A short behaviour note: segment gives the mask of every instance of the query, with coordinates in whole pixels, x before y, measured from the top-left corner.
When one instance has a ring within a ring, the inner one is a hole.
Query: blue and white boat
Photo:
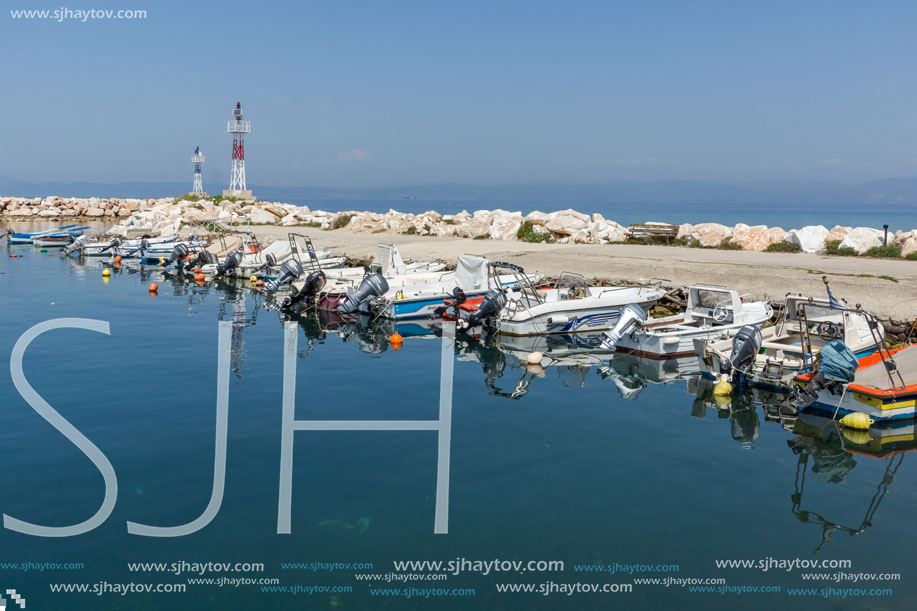
[[[560,276],[554,288],[537,289],[527,284],[524,278],[519,278],[517,288],[506,290],[506,304],[491,324],[498,334],[517,336],[582,333],[602,331],[612,329],[617,322],[622,307],[632,303],[646,308],[653,305],[667,293],[657,286],[622,287],[590,286],[582,275],[564,271]]]
[[[521,277],[527,278],[528,282],[533,284],[539,282],[543,276],[539,274],[491,274],[488,262],[485,258],[472,255],[459,255],[454,274],[445,275],[442,280],[419,284],[410,284],[389,288],[387,292],[379,298],[363,304],[361,311],[370,315],[399,321],[404,320],[428,318],[441,315],[439,311],[446,301],[455,298],[457,290],[466,300],[485,296],[492,290],[516,287]]]
[[[19,233],[9,232],[6,234],[9,244],[33,244],[36,238],[57,237],[61,237],[70,235],[75,236],[81,235],[88,227],[78,227],[74,224],[52,229],[29,233]]]

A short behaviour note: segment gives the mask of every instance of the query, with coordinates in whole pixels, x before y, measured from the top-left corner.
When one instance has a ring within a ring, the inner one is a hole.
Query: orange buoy
[[[115,258],[115,263],[120,263],[122,259],[122,258],[120,255],[117,255]]]
[[[392,335],[391,335],[389,339],[390,343],[395,350],[401,347],[403,343],[403,339],[401,335],[396,332]]]
[[[193,270],[195,274],[199,274],[203,271],[199,268],[197,268]]]
[[[18,256],[19,255],[15,254],[15,253],[10,255],[11,258],[17,258]]]
[[[265,284],[264,280],[263,280],[260,279],[255,282],[255,286],[259,288],[263,287]]]
[[[154,282],[150,284],[148,288],[150,293],[154,293],[158,291],[158,284]]]
[[[203,273],[197,273],[194,278],[197,281],[204,281],[206,277],[205,276]]]

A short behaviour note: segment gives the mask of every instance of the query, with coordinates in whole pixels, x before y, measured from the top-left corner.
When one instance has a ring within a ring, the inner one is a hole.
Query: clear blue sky
[[[248,183],[263,185],[377,186],[442,182],[503,182],[698,179],[736,182],[762,180],[859,180],[917,174],[917,35],[917,5],[911,2],[419,2],[236,2],[127,0],[7,1],[0,16],[0,106],[6,114],[0,133],[0,175],[31,181],[190,181],[190,153],[199,144],[207,157],[204,186],[228,183],[231,142],[224,125],[236,100],[241,101],[254,129],[247,142]],[[63,3],[74,9],[146,9],[147,19],[68,21],[12,19],[8,9],[59,9]]]

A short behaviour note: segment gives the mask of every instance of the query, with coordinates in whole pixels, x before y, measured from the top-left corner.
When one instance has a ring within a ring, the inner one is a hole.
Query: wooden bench
[[[672,238],[677,237],[679,226],[662,223],[648,222],[646,223],[629,225],[625,241],[630,238],[659,238],[664,237],[667,246]]]

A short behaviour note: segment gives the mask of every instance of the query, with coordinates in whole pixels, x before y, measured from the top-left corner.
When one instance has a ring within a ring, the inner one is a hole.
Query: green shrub
[[[842,240],[837,240],[831,240],[826,243],[826,252],[828,255],[845,256],[857,256],[858,254],[855,249],[848,247],[840,247]]]
[[[879,246],[868,249],[864,254],[864,256],[869,257],[896,258],[901,258],[901,251],[900,247],[889,245],[884,246]]]
[[[173,205],[175,205],[182,201],[198,202],[205,198],[199,195],[195,194],[186,194],[177,198],[173,201]]]
[[[490,239],[490,235],[488,234],[483,234],[472,237],[475,240],[485,240]]]
[[[917,251],[915,251],[905,256],[904,258],[908,260],[917,260]]]
[[[731,241],[731,238],[724,238],[717,247],[718,249],[725,250],[743,250],[742,246],[739,244]]]
[[[517,232],[517,239],[524,242],[535,243],[542,243],[552,241],[552,235],[550,232],[544,233],[539,233],[534,230],[534,224],[529,221],[524,221]]]
[[[334,230],[342,228],[347,226],[350,221],[355,215],[353,214],[343,214],[334,218],[331,225],[331,229]]]
[[[766,252],[778,252],[797,253],[801,252],[801,248],[798,244],[787,242],[776,242],[771,244],[766,248]]]
[[[417,234],[417,230],[415,226],[410,226],[404,233],[404,234],[409,235],[413,235]]]

